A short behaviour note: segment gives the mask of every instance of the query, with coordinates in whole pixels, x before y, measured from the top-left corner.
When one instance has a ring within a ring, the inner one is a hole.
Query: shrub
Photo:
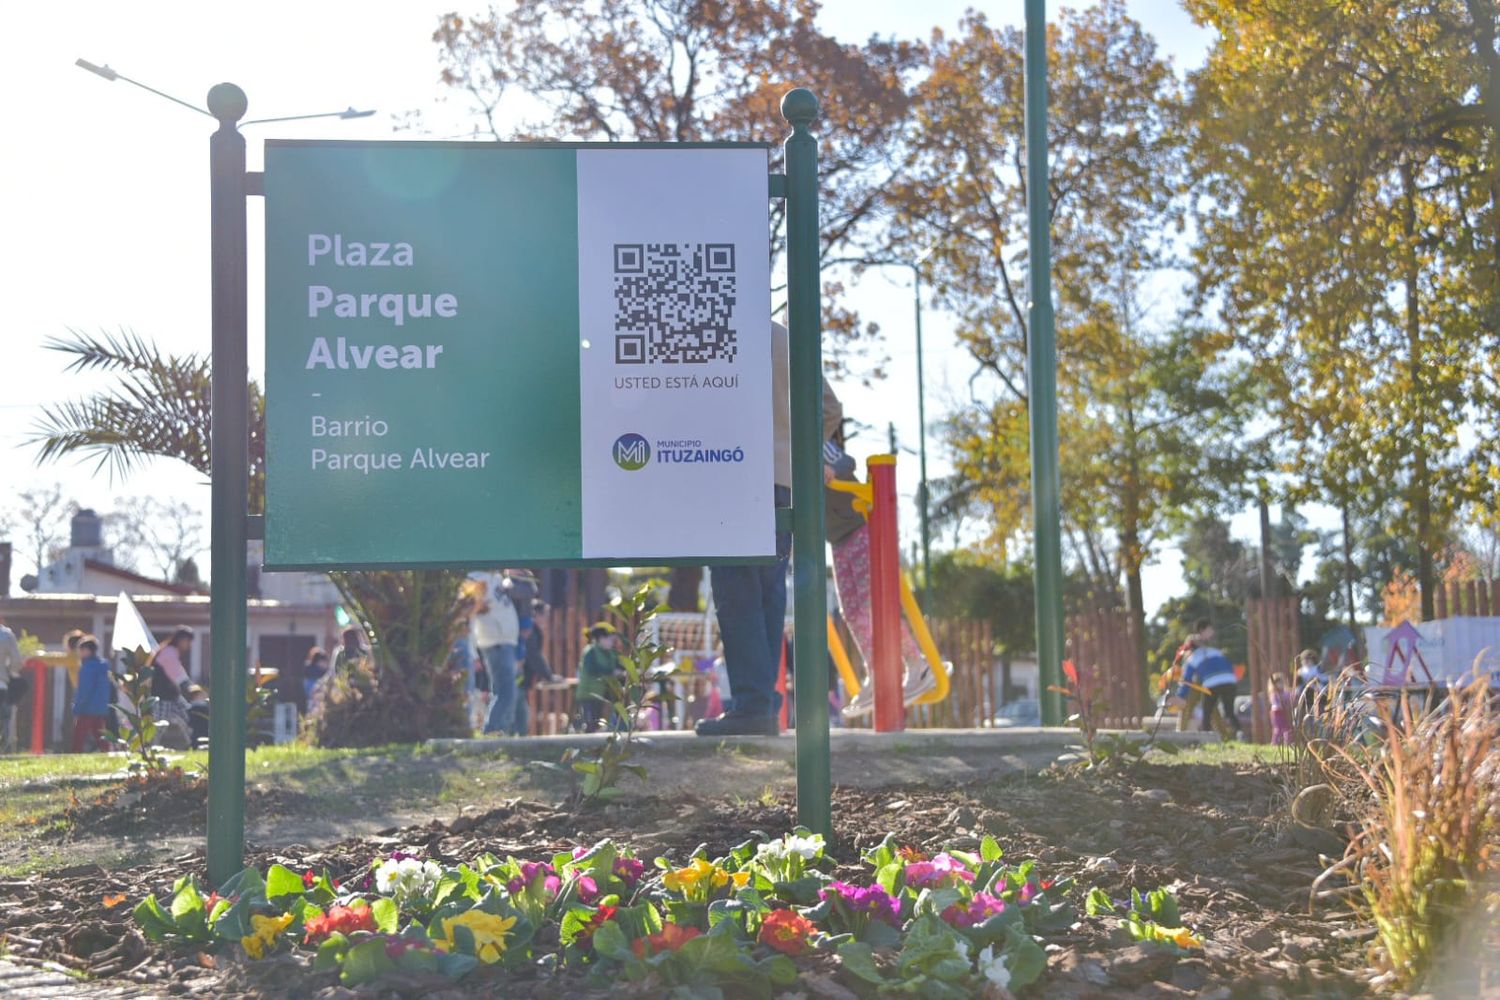
[[[1383,981],[1409,987],[1424,981],[1440,954],[1450,950],[1477,953],[1480,942],[1468,936],[1482,932],[1487,921],[1472,918],[1497,901],[1486,894],[1497,874],[1497,800],[1500,796],[1500,764],[1493,755],[1500,749],[1500,714],[1490,702],[1487,677],[1467,687],[1452,689],[1445,704],[1423,714],[1404,694],[1394,712],[1384,704],[1376,710],[1386,735],[1383,747],[1358,740],[1315,740],[1311,746],[1333,783],[1360,782],[1368,805],[1355,829],[1345,857],[1324,875],[1338,871],[1350,879],[1352,905],[1377,933],[1371,956]]]

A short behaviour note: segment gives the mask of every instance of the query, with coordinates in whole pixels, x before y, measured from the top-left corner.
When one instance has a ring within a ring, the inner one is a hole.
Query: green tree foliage
[[[1217,356],[1221,341],[1203,330],[1155,320],[1144,288],[1173,263],[1171,246],[1182,215],[1181,93],[1178,80],[1149,35],[1125,13],[1125,3],[1111,0],[1084,11],[1064,11],[1049,35],[1051,205],[1057,306],[1059,411],[1064,519],[1073,561],[1091,585],[1085,603],[1114,607],[1123,601],[1138,636],[1146,629],[1141,569],[1194,506],[1212,500],[1225,457],[1215,454],[1215,441],[1231,440],[1237,390],[1233,370]],[[957,512],[985,507],[993,527],[988,549],[1000,555],[1029,522],[1029,442],[1026,383],[1028,320],[1022,33],[970,14],[953,37],[933,36],[931,76],[917,92],[914,167],[895,187],[894,242],[912,255],[931,245],[924,266],[939,302],[958,317],[958,331],[979,369],[974,384],[995,386],[996,396],[962,409],[948,423],[948,438],[957,460],[959,489],[941,498]]]
[[[1400,523],[1418,542],[1424,612],[1430,615],[1436,558],[1455,511],[1500,487],[1500,322],[1500,57],[1495,50],[1495,8],[1491,0],[1316,0],[1184,0],[1189,13],[1220,35],[1194,82],[1192,153],[1200,178],[1198,267],[1203,301],[1219,309],[1265,386],[1294,468],[1311,489],[1337,504],[1390,482],[1398,487]]]
[[[989,621],[998,652],[1004,656],[1035,651],[1035,606],[1030,567],[993,560],[961,550],[934,553],[932,564],[932,616],[940,618],[954,618]]]
[[[101,394],[47,408],[33,438],[42,461],[78,455],[95,457],[101,467],[123,475],[133,471],[146,456],[179,459],[208,477],[212,471],[210,449],[211,369],[205,356],[168,356],[133,332],[116,335],[72,334],[49,345],[74,358],[67,370],[119,373],[122,381]],[[451,644],[461,630],[467,607],[460,595],[461,573],[421,570],[340,572],[332,575],[351,609],[367,624],[375,643],[375,669],[340,709],[352,722],[337,730],[326,728],[327,738],[342,745],[377,743],[461,734],[467,729],[460,701],[462,686],[441,670]],[[250,512],[264,511],[265,399],[254,382],[250,383]]]
[[[923,48],[911,42],[874,37],[863,44],[840,43],[818,25],[819,4],[812,0],[509,0],[473,17],[444,14],[432,39],[438,44],[444,83],[469,95],[494,137],[628,141],[760,141],[772,144],[773,165],[789,128],[778,110],[783,94],[797,85],[811,88],[820,99],[819,150],[824,261],[847,254],[861,260],[871,224],[878,221],[886,189],[903,168],[898,151],[909,109],[908,80],[922,66]],[[875,333],[873,324],[861,330],[856,316],[828,305],[824,325],[837,349],[855,335]],[[779,248],[785,202],[771,202],[774,243]],[[516,130],[500,124],[509,112],[530,117]],[[841,289],[828,282],[824,299],[835,299]]]

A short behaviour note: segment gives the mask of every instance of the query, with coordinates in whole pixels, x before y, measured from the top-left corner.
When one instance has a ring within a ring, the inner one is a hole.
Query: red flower
[[[303,883],[306,888],[312,888],[317,880],[313,871],[309,869],[302,874],[302,879]]]
[[[807,950],[808,938],[815,929],[815,925],[806,918],[788,909],[774,911],[767,915],[762,924],[759,935],[759,942],[792,957],[803,954]]]
[[[1044,891],[1049,890],[1054,887],[1055,881],[1053,880],[1047,880],[1045,879],[1040,881],[1040,888]]]
[[[324,915],[311,917],[305,922],[306,942],[311,943],[322,940],[334,933],[350,934],[357,931],[367,931],[372,932],[376,929],[372,912],[367,905],[353,906],[346,906],[335,904]]]
[[[586,947],[591,946],[594,933],[606,922],[614,918],[617,912],[617,907],[606,905],[600,907],[593,915],[585,926],[580,930],[575,939],[576,943]]]
[[[696,928],[670,923],[664,925],[662,931],[635,940],[631,947],[638,958],[644,958],[662,951],[677,952],[685,943],[703,934]]]

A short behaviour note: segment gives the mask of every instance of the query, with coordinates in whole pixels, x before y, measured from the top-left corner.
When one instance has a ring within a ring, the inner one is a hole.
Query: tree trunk
[[[1131,558],[1125,562],[1127,616],[1131,633],[1132,650],[1136,664],[1138,681],[1142,690],[1147,689],[1148,671],[1145,643],[1145,614],[1140,560]]]

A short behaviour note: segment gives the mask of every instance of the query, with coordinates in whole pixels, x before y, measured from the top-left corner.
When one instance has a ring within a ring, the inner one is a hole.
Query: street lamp
[[[922,566],[923,570],[922,591],[922,604],[924,612],[931,613],[931,587],[929,493],[927,463],[927,438],[925,414],[925,391],[923,337],[922,331],[921,266],[941,243],[933,243],[909,264],[913,275],[916,360],[918,391],[919,440],[919,466],[920,480],[918,491]]]
[[[76,60],[75,65],[108,81],[120,80],[196,112],[213,118],[212,114],[205,108],[195,105],[125,76],[107,65],[96,65],[80,58]],[[375,110],[357,110],[351,106],[343,111],[267,118],[240,122],[239,127],[251,125],[322,118],[337,118],[345,120],[368,117],[375,114]]]

